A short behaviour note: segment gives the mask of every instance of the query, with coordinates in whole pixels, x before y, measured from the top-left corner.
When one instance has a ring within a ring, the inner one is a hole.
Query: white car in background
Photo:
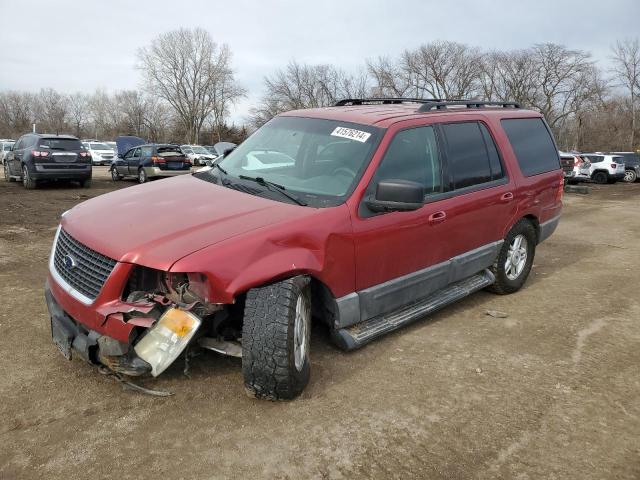
[[[218,157],[210,153],[204,146],[196,145],[181,145],[180,147],[182,151],[191,161],[194,166],[202,165],[206,165],[216,159]]]
[[[0,164],[4,164],[4,160],[7,154],[11,149],[15,142],[12,140],[3,140],[5,141],[0,141]]]
[[[580,167],[580,176],[586,176],[596,183],[600,184],[611,183],[615,183],[619,180],[623,180],[625,176],[625,162],[622,156],[607,154],[597,154],[589,153],[580,155],[584,161]]]
[[[90,153],[92,158],[93,165],[110,165],[114,158],[114,151],[112,147],[104,143],[100,142],[89,141],[82,144]]]

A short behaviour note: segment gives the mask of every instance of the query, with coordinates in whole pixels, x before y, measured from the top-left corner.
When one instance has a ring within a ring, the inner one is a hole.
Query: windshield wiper
[[[277,191],[296,203],[301,206],[307,206],[308,204],[299,198],[292,194],[286,192],[286,188],[282,185],[272,182],[266,180],[262,177],[252,177],[243,175],[239,175],[240,179],[252,181],[266,188],[271,191]]]

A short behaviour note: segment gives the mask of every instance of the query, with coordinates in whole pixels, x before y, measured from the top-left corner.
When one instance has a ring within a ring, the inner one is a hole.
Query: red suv
[[[187,356],[193,347],[241,357],[246,389],[259,398],[286,399],[298,395],[310,379],[309,340],[312,320],[327,324],[338,347],[351,350],[485,287],[503,295],[520,289],[529,274],[537,245],[552,234],[559,222],[563,182],[557,147],[542,116],[511,103],[392,99],[351,99],[328,108],[293,111],[274,118],[207,171],[116,191],[81,203],[63,215],[52,249],[46,293],[54,341],[66,358],[76,355],[125,375],[160,374],[180,356]],[[149,205],[154,205],[154,215],[145,214]]]

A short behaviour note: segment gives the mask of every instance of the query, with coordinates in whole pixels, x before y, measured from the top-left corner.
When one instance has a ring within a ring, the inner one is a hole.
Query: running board
[[[428,297],[408,307],[383,315],[371,319],[343,329],[333,329],[332,334],[332,339],[337,346],[344,350],[354,350],[383,335],[400,328],[463,298],[494,283],[496,277],[487,269],[466,279],[450,285],[434,293]]]

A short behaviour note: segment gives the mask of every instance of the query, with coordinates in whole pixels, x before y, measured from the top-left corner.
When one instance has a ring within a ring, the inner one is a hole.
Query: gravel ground
[[[252,400],[244,394],[239,360],[208,352],[192,361],[190,378],[182,374],[182,365],[175,365],[157,379],[145,379],[143,385],[175,392],[171,398],[156,398],[123,390],[119,384],[78,360],[67,362],[52,345],[43,291],[49,251],[60,213],[84,199],[118,188],[133,187],[134,182],[111,183],[104,168],[96,168],[92,189],[52,186],[29,192],[17,184],[0,182],[0,352],[0,479],[151,478],[300,478],[559,479],[640,479],[640,315],[639,286],[640,184],[594,186],[589,195],[565,195],[565,213],[556,234],[538,248],[532,274],[523,291],[507,297],[480,292],[441,312],[350,354],[332,348],[326,330],[317,326],[312,333],[312,381],[299,400],[277,403]],[[505,319],[486,315],[487,309],[505,312]]]

